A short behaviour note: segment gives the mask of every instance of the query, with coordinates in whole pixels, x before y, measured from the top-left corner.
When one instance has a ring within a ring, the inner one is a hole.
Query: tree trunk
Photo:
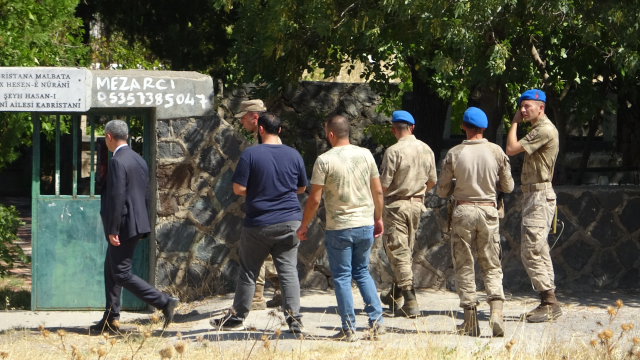
[[[574,185],[581,185],[583,176],[586,170],[590,156],[592,143],[600,123],[601,116],[597,115],[589,122],[589,128],[587,136],[587,140],[582,154],[577,176],[575,179],[572,179]]]
[[[440,153],[442,149],[443,137],[449,101],[440,98],[436,91],[430,88],[428,82],[422,79],[415,67],[413,59],[408,58],[407,63],[411,69],[413,85],[413,109],[407,109],[413,116],[416,122],[414,134],[416,137],[429,145],[434,153],[436,163],[439,163]],[[433,70],[429,70],[429,74],[433,75]]]
[[[627,167],[635,167],[640,166],[640,96],[634,97],[620,97],[618,102],[617,123],[617,150],[622,154],[622,166]],[[640,86],[637,87],[640,91]]]
[[[483,85],[476,86],[476,89],[470,95],[468,102],[468,106],[478,107],[487,115],[488,121],[488,126],[483,135],[489,142],[497,143],[497,132],[504,115],[505,107],[501,99],[501,92],[499,84],[487,85]]]
[[[555,95],[549,91],[547,94],[547,106],[544,113],[554,122],[558,132],[559,147],[559,151],[553,175],[552,181],[553,185],[562,183],[566,180],[567,176],[565,149],[566,145],[566,120],[561,108],[561,101]]]
[[[84,29],[83,38],[83,44],[89,46],[91,41],[91,22],[95,19],[95,15],[96,11],[94,1],[80,1],[76,7],[75,16],[83,20],[83,31]]]

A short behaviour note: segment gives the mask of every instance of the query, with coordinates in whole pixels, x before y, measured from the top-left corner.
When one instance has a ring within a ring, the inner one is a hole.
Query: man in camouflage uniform
[[[456,328],[461,335],[480,336],[480,330],[477,319],[477,298],[472,248],[476,247],[478,262],[482,271],[488,301],[491,309],[490,324],[494,336],[504,336],[504,326],[502,315],[504,296],[502,283],[501,252],[499,228],[499,218],[496,201],[497,190],[508,193],[513,190],[514,184],[511,174],[509,159],[499,146],[489,142],[483,138],[483,131],[488,127],[488,121],[484,112],[478,108],[472,107],[465,111],[463,118],[463,128],[466,132],[467,140],[450,150],[443,161],[437,189],[438,196],[445,198],[453,195],[454,209],[451,218],[451,245],[456,287],[460,300],[460,305],[464,310],[464,322]]]
[[[256,281],[256,288],[251,308],[251,310],[263,310],[269,308],[281,306],[282,302],[282,296],[280,290],[278,275],[273,262],[271,255],[269,255],[261,267],[259,275]],[[254,134],[255,138],[255,144],[260,143],[258,133],[258,119],[260,114],[267,110],[262,100],[254,100],[242,101],[240,108],[240,112],[234,116],[240,119],[241,123],[246,130]],[[274,296],[272,300],[265,301],[264,294],[265,279],[267,278],[270,280],[274,287]],[[282,144],[280,138],[278,137],[279,144]]]
[[[383,188],[385,199],[385,204],[382,217],[385,230],[383,236],[383,242],[394,276],[391,288],[381,293],[380,298],[383,303],[389,306],[396,316],[416,317],[420,314],[413,285],[412,258],[416,231],[420,221],[421,215],[426,209],[423,203],[425,194],[436,184],[436,168],[434,154],[430,147],[412,134],[415,126],[415,121],[411,114],[405,111],[395,111],[392,116],[392,130],[398,142],[386,150],[382,161],[380,180]],[[396,305],[404,299],[404,304],[401,309],[396,309]]]
[[[554,272],[547,239],[556,208],[556,196],[551,184],[555,164],[559,149],[558,131],[544,113],[546,97],[542,91],[534,89],[524,92],[519,100],[519,110],[515,115],[507,137],[506,153],[511,156],[525,151],[521,177],[523,197],[521,236],[521,256],[524,266],[536,289],[540,293],[541,303],[536,309],[524,315],[529,322],[542,322],[554,319],[562,315],[561,307],[555,296]],[[517,141],[517,132],[518,124],[523,121],[529,121],[532,125],[530,132],[521,140]]]

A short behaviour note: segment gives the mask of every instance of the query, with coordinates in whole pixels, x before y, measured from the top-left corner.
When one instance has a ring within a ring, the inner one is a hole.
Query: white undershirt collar
[[[123,144],[119,146],[114,150],[113,155],[114,156],[115,156],[119,149],[125,146],[129,146],[127,144]]]

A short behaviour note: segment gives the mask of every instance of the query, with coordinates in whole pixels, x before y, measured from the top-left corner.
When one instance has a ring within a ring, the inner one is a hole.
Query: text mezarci
[[[147,77],[142,79],[136,78],[113,76],[115,77],[97,77],[95,84],[97,91],[97,101],[113,104],[132,106],[137,104],[147,106],[164,106],[166,109],[175,105],[195,105],[195,99],[198,98],[203,110],[209,103],[207,96],[203,94],[172,92],[176,87],[173,79],[158,79]]]

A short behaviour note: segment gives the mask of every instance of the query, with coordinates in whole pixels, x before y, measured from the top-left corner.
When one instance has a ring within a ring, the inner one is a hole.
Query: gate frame
[[[147,281],[150,285],[155,286],[156,280],[156,239],[155,224],[157,216],[157,139],[156,132],[157,128],[156,107],[140,108],[96,108],[90,109],[86,112],[31,112],[33,128],[32,141],[32,189],[31,194],[32,208],[32,273],[31,310],[56,310],[54,309],[37,307],[37,281],[34,281],[38,273],[37,264],[38,222],[38,202],[41,198],[41,145],[41,125],[40,116],[57,116],[56,123],[56,161],[54,179],[55,199],[63,198],[78,199],[80,197],[95,198],[95,118],[101,116],[122,116],[129,125],[129,116],[136,115],[143,115],[143,157],[149,166],[149,184],[152,195],[150,201],[149,217],[152,228],[147,240],[148,244],[148,270]],[[72,123],[73,159],[73,176],[72,195],[59,195],[60,175],[59,171],[60,159],[60,118],[63,115],[71,116]],[[90,120],[91,128],[91,145],[90,195],[78,195],[78,142],[79,118],[84,115]],[[123,310],[142,310],[146,308],[152,309],[148,306],[131,308],[123,306]],[[63,310],[85,310],[81,308],[74,309],[60,309]],[[112,152],[108,152],[109,159]],[[132,140],[129,136],[128,143]]]

